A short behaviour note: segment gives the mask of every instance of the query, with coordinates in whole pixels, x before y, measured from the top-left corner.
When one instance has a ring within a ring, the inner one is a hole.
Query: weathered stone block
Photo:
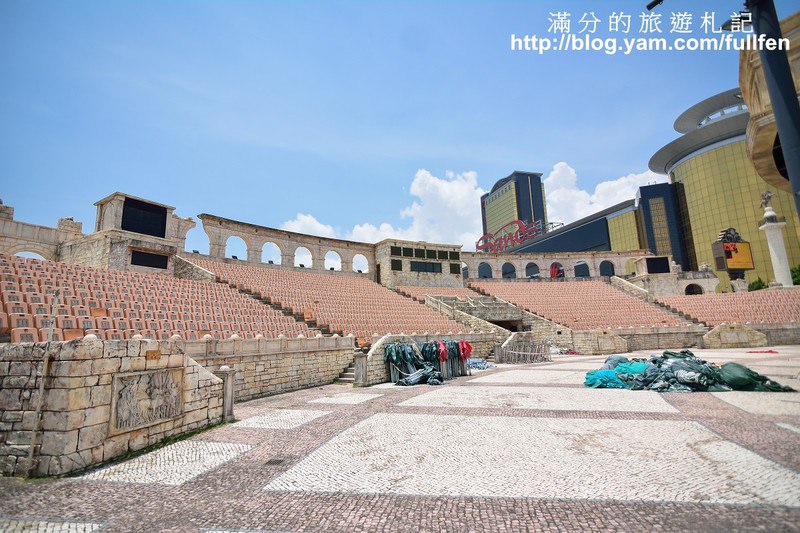
[[[80,429],[77,450],[89,450],[103,443],[108,434],[108,424],[97,424]]]
[[[46,431],[68,431],[78,429],[84,425],[84,410],[59,412],[47,411],[42,412],[42,429]]]
[[[112,389],[112,385],[98,385],[90,388],[91,392],[91,400],[90,405],[93,407],[104,405],[110,405],[111,401]]]
[[[84,425],[89,426],[102,423],[107,423],[110,418],[110,404],[89,408],[84,411],[85,415]]]
[[[79,434],[78,430],[61,432],[53,431],[47,431],[42,434],[41,455],[45,455],[58,456],[72,453],[77,451],[77,446]]]
[[[103,462],[124,454],[129,451],[129,442],[127,433],[117,436],[108,438],[105,442],[103,453]]]
[[[121,359],[117,357],[109,357],[107,358],[100,359],[92,361],[92,373],[96,375],[113,373],[120,371]]]

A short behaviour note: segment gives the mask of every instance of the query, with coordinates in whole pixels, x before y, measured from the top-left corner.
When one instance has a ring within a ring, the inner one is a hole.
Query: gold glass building
[[[690,270],[697,270],[703,263],[715,268],[712,247],[722,229],[734,227],[744,240],[751,243],[755,269],[745,272],[745,278],[749,283],[759,278],[767,282],[773,281],[774,277],[765,234],[758,230],[764,212],[760,206],[762,193],[769,190],[773,195],[771,203],[778,215],[786,218],[784,238],[791,266],[800,265],[800,223],[790,194],[769,185],[758,175],[746,152],[745,135],[749,114],[737,88],[717,95],[697,104],[682,114],[675,122],[675,129],[683,135],[657,152],[650,161],[650,170],[669,175],[672,183],[679,184],[678,206]],[[732,291],[727,272],[715,271],[721,281],[718,291]]]

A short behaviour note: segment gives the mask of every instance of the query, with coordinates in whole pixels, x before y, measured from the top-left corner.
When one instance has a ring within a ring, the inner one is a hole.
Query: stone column
[[[224,364],[218,371],[212,373],[223,380],[223,419],[226,423],[234,420],[234,414],[233,410],[235,397],[234,396],[234,390],[235,370]]]
[[[261,263],[262,259],[262,251],[261,247],[247,246],[247,263]]]
[[[765,207],[763,223],[759,228],[760,231],[764,231],[767,239],[774,276],[775,281],[786,287],[793,286],[790,268],[784,241],[782,231],[786,224],[785,220],[780,222],[772,206]]]

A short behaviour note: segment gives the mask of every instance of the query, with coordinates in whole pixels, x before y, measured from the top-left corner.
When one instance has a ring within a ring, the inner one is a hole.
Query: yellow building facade
[[[774,195],[771,204],[779,215],[786,218],[784,238],[791,266],[800,265],[800,224],[791,195],[766,184],[758,175],[748,157],[744,140],[739,140],[696,155],[675,166],[670,173],[671,181],[683,184],[688,220],[682,220],[683,228],[691,228],[693,254],[697,265],[707,264],[714,268],[714,260],[711,247],[721,230],[731,227],[735,228],[744,240],[751,243],[755,270],[745,272],[745,277],[748,283],[760,278],[766,282],[771,281],[774,277],[765,234],[757,229],[764,214],[760,205],[762,192],[769,191]],[[716,271],[721,282],[720,290],[730,291],[731,287],[727,273]]]
[[[785,217],[784,240],[791,267],[800,265],[800,223],[791,194],[765,182],[756,170],[747,153],[746,130],[751,117],[740,90],[736,88],[713,96],[696,104],[679,116],[674,127],[682,136],[665,146],[652,157],[649,165],[651,170],[668,175],[673,184],[678,184],[678,210],[683,243],[685,247],[690,270],[697,270],[704,264],[710,266],[721,280],[718,290],[728,292],[733,290],[727,272],[716,270],[712,246],[723,229],[734,228],[744,240],[751,243],[755,270],[745,271],[745,279],[749,284],[759,278],[768,283],[775,279],[765,233],[758,230],[763,218],[762,193],[769,191],[772,195],[771,205],[780,217]]]

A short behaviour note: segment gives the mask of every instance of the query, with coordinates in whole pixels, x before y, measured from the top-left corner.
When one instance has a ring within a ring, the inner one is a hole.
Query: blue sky
[[[510,51],[510,34],[547,34],[549,12],[570,12],[574,27],[584,12],[595,11],[604,38],[607,16],[616,9],[638,17],[647,2],[558,1],[339,2],[199,1],[78,2],[4,0],[0,5],[0,199],[16,208],[16,219],[52,226],[60,216],[75,216],[89,232],[95,223],[93,202],[117,190],[174,205],[183,217],[206,212],[266,225],[367,240],[387,235],[469,243],[479,225],[478,195],[515,169],[543,172],[551,188],[569,190],[562,205],[551,205],[551,219],[571,220],[650,179],[646,163],[655,151],[678,135],[671,128],[677,115],[695,102],[738,84],[738,52],[635,52],[628,56],[556,51],[545,55]],[[668,0],[658,9],[667,20],[671,12],[692,11],[696,29],[703,11],[715,11],[720,22],[741,6],[740,0]],[[800,0],[776,0],[781,18],[800,9]],[[188,247],[208,250],[200,228],[191,232]]]

